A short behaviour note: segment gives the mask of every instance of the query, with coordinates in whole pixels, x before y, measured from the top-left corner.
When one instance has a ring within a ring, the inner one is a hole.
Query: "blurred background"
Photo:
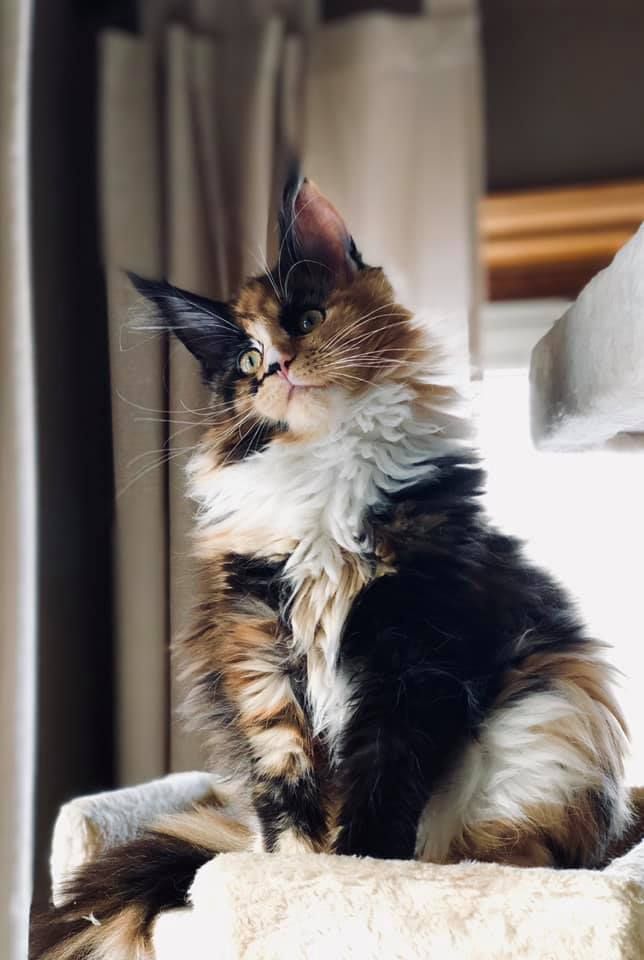
[[[610,260],[644,218],[644,6],[640,0],[371,0],[0,0],[0,220],[2,482],[0,551],[1,757],[0,898],[9,908],[0,925],[0,955],[19,958],[33,876],[37,898],[47,897],[47,858],[51,827],[60,804],[74,796],[201,765],[200,744],[183,733],[175,717],[181,695],[169,670],[168,641],[183,624],[190,598],[189,507],[182,498],[182,465],[195,438],[194,419],[204,402],[191,361],[161,337],[137,329],[124,268],[222,298],[275,252],[275,213],[284,172],[292,151],[344,214],[368,262],[385,263],[412,305],[447,330],[475,382],[482,441],[490,463],[489,508],[501,524],[527,538],[530,551],[565,577],[596,633],[615,645],[615,659],[624,672],[624,700],[635,738],[630,777],[644,783],[644,738],[637,686],[640,627],[643,459],[637,452],[537,453],[530,443],[527,378],[530,350],[591,277]]]

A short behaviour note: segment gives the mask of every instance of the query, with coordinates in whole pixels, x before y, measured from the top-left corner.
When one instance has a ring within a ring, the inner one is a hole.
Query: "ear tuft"
[[[137,291],[155,306],[158,316],[197,359],[203,365],[205,376],[211,376],[216,370],[224,348],[230,345],[231,340],[243,340],[243,334],[234,322],[228,304],[211,300],[174,286],[163,280],[156,281],[128,272],[128,277]]]

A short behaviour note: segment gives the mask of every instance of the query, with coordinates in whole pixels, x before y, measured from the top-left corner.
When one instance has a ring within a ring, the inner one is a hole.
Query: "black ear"
[[[244,341],[244,334],[234,321],[230,309],[226,303],[211,300],[176,287],[164,281],[148,280],[128,271],[128,277],[138,292],[155,305],[159,319],[174,333],[202,365],[207,375],[215,373],[231,350]]]
[[[282,254],[290,266],[300,261],[308,261],[320,263],[335,281],[346,282],[364,265],[361,257],[342,217],[313,181],[303,178],[294,170],[285,187],[280,215],[281,247]]]

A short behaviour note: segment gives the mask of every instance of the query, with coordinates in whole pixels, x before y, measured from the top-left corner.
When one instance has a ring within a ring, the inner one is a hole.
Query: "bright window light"
[[[527,366],[518,369],[488,370],[481,385],[479,402],[480,440],[489,471],[487,509],[500,528],[525,540],[529,555],[561,579],[576,600],[592,635],[611,645],[610,660],[623,672],[618,693],[631,730],[632,752],[627,771],[630,783],[644,784],[644,694],[641,687],[644,674],[644,568],[642,557],[644,542],[644,454],[630,451],[591,451],[580,453],[543,453],[534,449],[530,440],[528,376]]]

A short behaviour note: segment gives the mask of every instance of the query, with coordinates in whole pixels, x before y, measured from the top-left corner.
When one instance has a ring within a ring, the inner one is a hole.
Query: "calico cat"
[[[188,633],[178,642],[178,655],[192,691],[188,708],[210,746],[212,769],[244,781],[261,824],[261,847],[269,851],[304,849],[383,858],[412,858],[447,863],[469,858],[530,866],[597,867],[630,821],[622,771],[626,732],[600,645],[588,636],[567,596],[550,577],[526,561],[518,542],[492,528],[480,504],[484,479],[456,393],[443,376],[441,351],[428,327],[400,304],[382,269],[365,265],[340,215],[312,182],[295,178],[286,188],[281,218],[281,247],[276,269],[248,281],[231,303],[216,303],[164,283],[132,278],[159,316],[199,361],[212,397],[210,425],[189,467],[189,492],[197,505],[195,549],[201,568],[201,595]],[[88,866],[70,885],[68,903],[39,922],[31,956],[60,960],[145,955],[151,921],[160,909],[182,904],[196,868],[218,851],[258,845],[243,826],[229,821],[214,802],[158,826],[150,834]]]

